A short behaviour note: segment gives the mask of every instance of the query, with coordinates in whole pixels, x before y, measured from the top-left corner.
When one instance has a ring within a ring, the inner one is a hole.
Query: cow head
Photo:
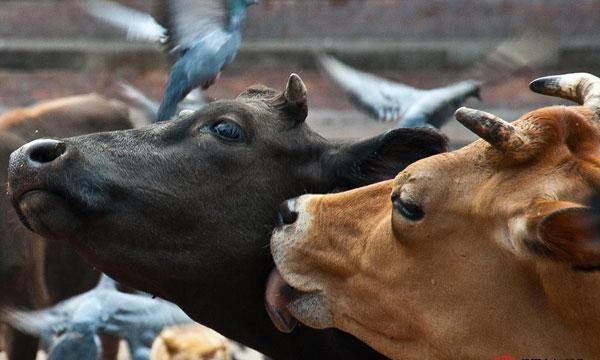
[[[600,266],[600,239],[593,229],[589,209],[582,203],[600,188],[600,79],[588,74],[573,74],[539,79],[531,84],[533,90],[574,99],[584,107],[549,107],[530,112],[511,124],[484,112],[463,108],[456,112],[457,119],[483,139],[456,151],[427,158],[410,165],[393,180],[342,193],[327,195],[305,195],[285,203],[283,222],[274,232],[271,245],[274,258],[281,275],[273,273],[266,295],[275,322],[284,332],[291,329],[290,315],[311,326],[319,328],[336,327],[352,333],[386,355],[397,359],[428,358],[484,359],[507,353],[517,357],[598,357],[600,347],[595,339],[600,326],[596,319],[600,312],[600,274],[589,272]]]
[[[399,169],[416,160],[445,150],[447,140],[435,131],[423,129],[398,129],[377,137],[349,144],[333,144],[311,131],[304,121],[307,115],[307,90],[301,79],[292,74],[283,93],[263,87],[251,87],[233,100],[222,100],[211,103],[201,110],[183,115],[173,121],[133,130],[96,134],[61,140],[40,140],[27,144],[10,157],[9,191],[14,205],[26,225],[47,238],[67,240],[92,263],[115,278],[135,287],[163,296],[183,306],[192,317],[228,335],[268,352],[264,344],[282,349],[286,347],[270,340],[260,329],[273,328],[264,311],[262,296],[265,280],[272,266],[268,244],[269,236],[276,222],[278,205],[285,199],[308,192],[326,192],[334,189],[354,187],[392,177]]]

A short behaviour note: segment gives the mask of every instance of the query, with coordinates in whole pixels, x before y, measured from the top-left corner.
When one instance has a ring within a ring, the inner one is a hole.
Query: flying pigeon
[[[480,63],[468,71],[465,77],[469,79],[442,87],[428,90],[415,88],[407,85],[382,78],[353,68],[332,57],[322,54],[317,57],[318,64],[327,77],[346,93],[353,104],[376,120],[394,122],[394,127],[433,127],[440,128],[469,97],[479,97],[479,91],[482,85],[504,80],[509,76],[548,57],[556,48],[556,43],[545,37],[532,33],[525,33],[522,37],[503,42]]]
[[[147,360],[154,340],[164,327],[194,322],[176,305],[161,299],[153,299],[149,295],[124,293],[117,290],[113,280],[103,274],[100,281],[96,287],[89,291],[61,302],[49,308],[36,311],[23,311],[12,309],[3,309],[0,317],[16,329],[41,338],[43,347],[48,351],[48,360],[98,360],[101,353],[100,332],[127,340],[133,360]]]
[[[178,59],[170,71],[165,90],[158,112],[158,122],[170,119],[177,112],[177,105],[190,91],[199,86],[205,89],[212,85],[218,79],[223,68],[233,61],[241,44],[241,34],[245,21],[247,7],[256,4],[259,0],[156,0],[156,20],[149,15],[111,1],[101,0],[90,0],[87,5],[87,10],[94,16],[115,26],[126,29],[130,39],[159,41],[169,52],[177,55]]]

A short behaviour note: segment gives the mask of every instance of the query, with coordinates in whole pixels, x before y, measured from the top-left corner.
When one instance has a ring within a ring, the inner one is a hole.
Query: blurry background
[[[350,105],[342,94],[315,70],[313,55],[316,50],[323,50],[354,66],[421,88],[440,86],[461,78],[460,70],[475,62],[501,41],[531,29],[553,36],[560,45],[543,65],[500,84],[485,87],[482,92],[482,103],[472,99],[467,105],[495,112],[509,120],[532,108],[558,101],[529,93],[527,83],[535,77],[558,72],[586,71],[600,73],[600,0],[435,0],[262,0],[260,5],[250,8],[242,48],[236,61],[208,93],[214,97],[233,97],[248,85],[258,82],[281,89],[289,72],[299,72],[309,87],[310,121],[313,127],[329,136],[345,138],[367,136],[385,129],[385,125],[370,121]],[[72,94],[96,91],[107,96],[118,96],[117,80],[124,79],[139,87],[154,99],[160,99],[166,77],[167,58],[155,45],[128,43],[123,34],[85,15],[79,0],[0,0],[0,105],[7,107],[27,105],[35,101]],[[469,134],[451,121],[446,130],[455,143],[469,142]],[[150,12],[150,0],[122,0],[121,3]]]

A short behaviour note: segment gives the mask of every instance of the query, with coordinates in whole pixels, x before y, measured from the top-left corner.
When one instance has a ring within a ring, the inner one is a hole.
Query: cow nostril
[[[298,217],[298,213],[294,211],[291,210],[289,205],[289,201],[286,201],[281,204],[278,215],[278,219],[279,225],[290,225],[294,223],[297,219]]]
[[[27,150],[28,154],[30,160],[37,163],[48,163],[53,161],[58,158],[65,153],[66,149],[66,144],[62,141],[47,139],[40,139],[30,143]]]

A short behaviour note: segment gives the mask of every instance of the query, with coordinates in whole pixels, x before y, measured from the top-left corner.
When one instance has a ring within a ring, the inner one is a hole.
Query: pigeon
[[[118,291],[113,280],[103,274],[96,288],[61,302],[49,308],[35,311],[22,311],[14,309],[2,309],[0,318],[21,331],[40,338],[43,346],[47,351],[49,360],[97,360],[102,352],[99,333],[111,335],[124,339],[128,343],[132,360],[148,360],[152,343],[165,326],[194,323],[179,307],[165,300],[153,298],[149,295],[141,293],[131,294]]]
[[[144,13],[107,0],[90,0],[86,8],[90,14],[115,26],[126,29],[129,39],[157,41],[165,46],[167,50],[178,58],[170,71],[162,100],[158,112],[158,122],[170,119],[177,112],[177,104],[192,90],[197,87],[207,88],[216,82],[224,68],[234,60],[241,43],[241,34],[245,21],[247,7],[258,3],[258,0],[156,0],[156,19]]]
[[[353,104],[376,120],[393,122],[395,127],[431,127],[440,128],[466,100],[472,97],[479,98],[480,88],[484,85],[504,80],[522,69],[544,60],[556,50],[556,43],[545,37],[528,31],[523,36],[502,43],[481,62],[467,72],[464,80],[442,87],[428,90],[415,88],[401,83],[385,79],[353,68],[330,56],[320,54],[317,58],[318,65],[324,74],[346,93]]]

